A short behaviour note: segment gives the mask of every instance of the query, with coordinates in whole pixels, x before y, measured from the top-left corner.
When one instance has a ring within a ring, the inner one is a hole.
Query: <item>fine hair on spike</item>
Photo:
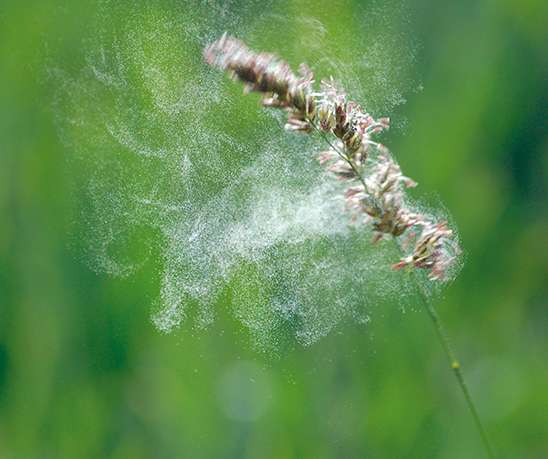
[[[253,52],[241,41],[226,34],[203,50],[206,63],[228,72],[231,77],[244,83],[244,92],[260,92],[263,96],[262,102],[265,107],[281,109],[287,113],[286,130],[304,133],[318,132],[326,141],[330,148],[319,155],[319,160],[335,178],[347,184],[345,195],[347,207],[354,215],[354,220],[361,220],[372,228],[374,243],[386,237],[398,238],[400,250],[411,247],[392,267],[397,270],[404,268],[427,270],[429,279],[439,281],[445,280],[461,251],[453,232],[444,221],[437,221],[424,214],[415,212],[406,205],[405,189],[417,186],[413,180],[403,175],[399,166],[385,146],[374,140],[375,135],[389,128],[389,117],[375,119],[355,102],[348,99],[341,85],[332,78],[321,81],[319,89],[314,87],[314,74],[306,64],[300,65],[298,74],[293,73],[288,64],[273,54]]]

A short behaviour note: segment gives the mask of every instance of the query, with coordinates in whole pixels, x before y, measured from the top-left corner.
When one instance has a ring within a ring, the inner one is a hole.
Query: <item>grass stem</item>
[[[415,271],[413,269],[412,273],[423,307],[433,324],[438,339],[449,361],[450,366],[464,397],[475,424],[478,430],[488,458],[495,459],[494,452],[482,423],[482,422],[463,375],[461,365],[452,347],[440,317],[423,288],[419,280]],[[347,162],[354,172],[366,191],[367,187],[365,180],[354,164],[340,149],[336,147],[318,127],[310,120],[312,126],[338,155]],[[401,256],[404,258],[405,254],[397,238],[393,237],[395,243]]]
[[[412,273],[423,308],[429,317],[434,327],[438,339],[446,355],[453,373],[464,396],[465,400],[479,433],[488,458],[492,459],[496,458],[482,422],[463,375],[461,364],[457,358],[446,332],[440,317],[421,284],[419,279],[417,279],[417,273],[413,269]],[[403,256],[404,252],[398,240],[393,238],[394,241],[397,246],[399,251]]]

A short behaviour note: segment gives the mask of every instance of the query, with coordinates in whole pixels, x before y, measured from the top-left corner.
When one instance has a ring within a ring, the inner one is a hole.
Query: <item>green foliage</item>
[[[184,127],[194,115],[191,111],[159,114],[149,109],[158,101],[173,105],[183,76],[201,74],[197,41],[184,36],[191,25],[208,24],[203,39],[214,38],[225,21],[217,3],[155,1],[139,8],[127,2],[7,2],[0,10],[0,142],[0,341],[0,457],[159,458],[185,457],[314,458],[341,457],[393,458],[444,458],[481,457],[483,449],[425,315],[408,300],[404,311],[395,297],[369,300],[370,322],[360,311],[321,340],[304,348],[293,339],[301,324],[286,321],[280,311],[271,311],[253,323],[272,328],[276,352],[260,352],[252,332],[241,324],[257,311],[240,309],[295,287],[286,279],[275,285],[252,265],[240,264],[210,302],[208,310],[191,300],[183,326],[168,336],[158,332],[151,322],[164,270],[160,230],[143,223],[150,217],[126,197],[147,188],[161,195],[184,196],[186,184],[170,178],[158,188],[150,179],[170,165],[140,159],[91,129],[116,116],[157,146],[189,139]],[[461,357],[469,383],[496,449],[508,457],[541,458],[546,450],[547,375],[545,361],[547,244],[545,94],[543,69],[546,7],[544,2],[416,2],[403,8],[396,3],[292,1],[282,2],[233,2],[224,13],[234,18],[232,33],[244,33],[256,47],[278,52],[295,65],[304,60],[317,66],[320,75],[351,76],[345,83],[377,115],[390,115],[397,126],[386,139],[406,173],[418,180],[420,190],[436,190],[458,224],[467,262],[459,278],[445,291],[439,308]],[[205,115],[205,123],[235,139],[246,139],[249,148],[228,158],[224,166],[193,179],[206,181],[210,193],[222,190],[226,170],[244,167],[253,159],[248,152],[263,145],[265,125],[277,129],[276,120],[258,111],[255,97],[239,98],[239,89],[228,84],[221,89],[234,92],[224,101],[207,100],[216,107]],[[102,60],[99,42],[121,46],[106,50],[106,69],[121,55],[129,90],[124,93],[108,90],[83,69]],[[98,219],[118,237],[107,258],[131,267],[123,278],[105,275],[90,241],[100,242],[95,226]],[[365,61],[360,73],[317,57],[336,54],[341,62]],[[299,249],[319,258],[329,255],[330,245],[322,241]],[[101,178],[101,190],[89,185],[89,177]],[[287,260],[278,260],[270,270],[283,270]],[[130,99],[136,112],[120,112]],[[158,72],[142,74],[143,61]],[[87,151],[119,153],[86,156]]]

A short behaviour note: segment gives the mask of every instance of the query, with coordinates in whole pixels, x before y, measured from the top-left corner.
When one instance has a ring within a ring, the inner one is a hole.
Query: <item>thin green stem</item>
[[[476,426],[479,432],[488,457],[492,459],[496,458],[487,435],[463,375],[461,365],[453,349],[448,337],[441,319],[416,276],[416,274],[413,270],[412,274],[424,309],[433,323],[436,334],[449,362],[454,375],[463,394]],[[404,252],[398,240],[393,238],[396,245],[403,258]]]
[[[424,309],[433,323],[436,334],[441,345],[449,361],[451,368],[465,399],[481,438],[487,455],[489,459],[495,459],[494,453],[465,380],[462,371],[461,366],[451,345],[440,317],[435,308],[429,299],[414,271],[412,273]],[[356,166],[346,155],[329,140],[323,131],[322,131],[310,120],[309,122],[313,127],[336,153],[344,160],[348,163],[367,192],[368,190],[367,184]],[[405,254],[397,238],[392,237],[403,259]]]

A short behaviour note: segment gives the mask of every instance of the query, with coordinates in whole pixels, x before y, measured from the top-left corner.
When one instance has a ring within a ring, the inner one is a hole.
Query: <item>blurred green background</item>
[[[67,165],[67,145],[61,142],[53,108],[56,80],[47,77],[51,62],[73,71],[85,62],[82,43],[99,8],[109,20],[124,22],[124,2],[98,4],[91,2],[3,0],[0,6],[0,442],[0,458],[469,458],[484,457],[479,438],[426,316],[420,310],[403,314],[396,303],[365,327],[348,323],[310,347],[296,347],[273,356],[258,352],[250,343],[247,332],[220,304],[217,321],[203,332],[186,324],[168,336],[157,332],[150,320],[151,305],[158,291],[157,265],[151,260],[134,275],[122,279],[93,273],[73,246],[85,235],[78,213],[86,207],[85,195],[73,191],[87,171]],[[407,129],[395,129],[386,141],[397,155],[404,171],[419,182],[423,190],[435,190],[457,222],[467,261],[458,279],[445,292],[438,307],[460,356],[473,395],[500,458],[548,458],[548,203],[546,199],[548,176],[547,96],[548,16],[547,1],[415,1],[405,6],[405,13],[387,21],[416,40],[416,58],[404,79],[419,79],[424,89],[405,93],[407,103],[393,108],[392,119],[407,119]],[[298,11],[322,21],[332,47],[349,56],[367,51],[347,47],[348,38],[364,32],[352,11],[376,6],[371,2],[290,0],[263,4],[227,3],[245,22],[252,23],[268,12],[284,16],[291,34],[272,41],[269,49],[283,53],[289,44],[305,41],[298,26],[291,27]],[[205,2],[165,2],[156,2],[177,21],[220,13]],[[128,2],[128,10],[140,9],[143,18],[151,7]]]

